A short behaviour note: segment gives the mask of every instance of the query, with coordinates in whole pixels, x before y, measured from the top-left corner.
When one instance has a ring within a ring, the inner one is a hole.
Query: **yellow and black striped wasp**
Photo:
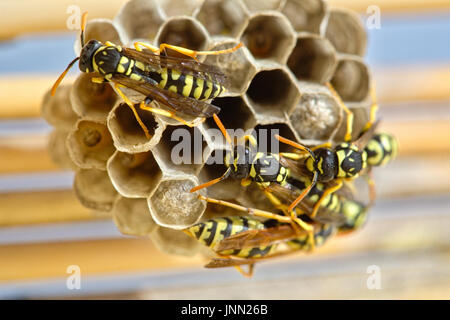
[[[252,276],[254,264],[258,262],[302,251],[309,251],[311,248],[309,244],[309,235],[305,232],[299,234],[291,224],[281,223],[275,220],[271,220],[261,221],[249,216],[231,216],[229,217],[213,218],[203,222],[198,223],[184,230],[184,232],[198,240],[199,242],[213,250],[218,256],[218,258],[214,258],[204,267],[209,268],[235,267],[239,272],[245,276]],[[314,240],[315,245],[319,246],[323,244],[334,235],[337,229],[332,224],[322,224],[315,227]],[[246,273],[240,265],[248,265],[249,269]],[[286,248],[279,250],[281,243]]]
[[[333,147],[328,143],[310,148],[313,154],[304,152],[305,146],[285,138],[278,136],[276,138],[298,150],[297,155],[292,156],[282,164],[288,168],[297,167],[307,175],[311,175],[314,177],[313,184],[317,181],[323,183],[326,187],[320,198],[316,203],[311,212],[311,216],[314,217],[318,210],[322,201],[329,195],[338,190],[343,186],[343,182],[355,179],[362,173],[368,170],[370,171],[373,166],[379,166],[384,165],[396,157],[398,150],[398,144],[396,138],[387,133],[374,133],[380,121],[375,121],[378,106],[376,102],[374,89],[372,87],[371,92],[373,103],[371,107],[370,116],[358,139],[354,141],[346,141]],[[288,210],[293,210],[300,201],[293,201]],[[370,179],[369,183],[374,183]]]
[[[158,48],[142,42],[134,42],[135,49],[127,48],[107,42],[103,43],[96,40],[84,41],[84,33],[87,15],[86,12],[83,16],[80,38],[82,47],[80,55],[73,60],[57,80],[51,90],[52,95],[70,68],[79,60],[79,68],[82,72],[99,74],[91,80],[98,83],[113,82],[117,92],[132,110],[134,115],[148,138],[151,138],[148,130],[140,118],[131,100],[122,92],[121,87],[131,88],[147,97],[140,104],[140,108],[160,115],[172,118],[188,126],[196,126],[195,122],[190,123],[184,120],[178,113],[203,119],[218,113],[221,109],[205,101],[214,98],[226,90],[227,84],[227,78],[219,69],[214,66],[199,62],[196,57],[202,55],[216,55],[230,53],[241,47],[242,43],[232,48],[216,51],[197,51],[163,43]],[[186,58],[171,56],[167,56],[167,49],[183,54]],[[154,106],[153,101],[171,110],[167,110]]]
[[[247,275],[252,273],[254,264],[266,260],[298,252],[309,252],[322,245],[335,234],[342,235],[356,230],[362,227],[367,220],[369,210],[374,200],[371,196],[368,202],[358,199],[350,188],[343,188],[336,193],[327,196],[327,200],[323,202],[315,218],[311,219],[308,214],[323,191],[322,183],[317,183],[295,210],[297,215],[313,226],[313,235],[303,230],[299,232],[290,222],[289,218],[280,215],[280,219],[269,219],[263,222],[250,216],[246,217],[241,216],[217,218],[196,224],[184,231],[218,254],[219,258],[213,258],[205,267],[209,268],[236,267],[242,274]],[[283,186],[272,182],[267,188],[281,203],[275,207],[279,210],[286,206],[302,192],[305,187],[300,185],[297,180],[297,185],[287,184]],[[259,216],[269,217],[276,214],[252,208],[248,208],[231,202],[200,196],[200,198],[209,202]],[[249,271],[246,273],[241,269],[240,265],[249,265]],[[312,182],[306,177],[301,183],[307,184]],[[368,190],[368,195],[373,194]],[[280,244],[285,247],[280,249]],[[364,199],[368,196],[364,195]]]
[[[268,192],[266,187],[272,183],[280,185],[281,187],[288,183],[289,180],[296,179],[298,175],[295,167],[291,169],[282,164],[282,157],[299,156],[294,153],[275,153],[258,151],[257,141],[253,135],[245,135],[243,138],[244,145],[235,145],[218,116],[214,114],[213,118],[226,140],[231,147],[231,151],[226,154],[224,162],[227,169],[221,176],[191,189],[190,192],[195,192],[199,190],[213,185],[227,178],[240,179],[243,186],[247,186],[254,181],[274,204],[280,202]],[[283,214],[290,216],[291,221],[310,233],[311,237],[313,231],[312,227],[297,217],[293,211],[285,211],[284,209]],[[276,214],[271,214],[265,213],[261,210],[254,210],[250,213],[266,218],[277,219],[285,223],[287,218]],[[307,186],[295,201],[300,202],[308,193],[310,188]],[[311,156],[315,155],[306,147],[301,147],[305,152],[309,152]],[[313,187],[318,174],[314,174],[312,186]]]

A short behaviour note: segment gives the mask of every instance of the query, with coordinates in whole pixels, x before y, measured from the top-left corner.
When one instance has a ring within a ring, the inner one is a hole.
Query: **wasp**
[[[292,155],[289,159],[285,161],[284,165],[289,168],[300,166],[302,171],[314,177],[313,185],[316,181],[329,185],[310,213],[313,218],[317,212],[321,202],[330,194],[338,190],[342,187],[344,181],[348,181],[356,178],[369,167],[369,171],[374,166],[381,166],[386,164],[396,157],[398,150],[398,143],[394,136],[387,133],[374,133],[380,121],[375,121],[378,107],[376,100],[374,88],[372,86],[371,93],[373,103],[371,107],[369,119],[362,131],[358,139],[352,142],[348,141],[341,143],[333,148],[329,142],[321,145],[309,148],[312,152],[305,153],[305,146],[285,138],[275,135],[278,140],[291,146],[303,153],[305,157]],[[290,205],[289,210],[291,210],[300,202],[296,200]],[[368,182],[373,184],[373,180]]]
[[[213,118],[228,143],[231,147],[231,151],[225,155],[224,163],[227,168],[225,172],[220,177],[197,186],[191,189],[190,192],[195,192],[199,190],[210,186],[230,177],[233,179],[240,179],[243,186],[247,186],[254,181],[266,194],[270,201],[276,203],[280,202],[267,192],[267,187],[272,183],[277,184],[283,187],[289,180],[296,179],[296,172],[287,167],[282,164],[282,157],[297,157],[298,155],[294,153],[282,153],[260,152],[255,137],[251,135],[244,135],[243,140],[249,144],[235,146],[232,140],[218,116],[214,113]],[[298,218],[292,210],[290,211],[283,211],[285,215],[290,215],[290,220],[302,228],[310,232],[311,237],[313,230],[310,225]],[[278,219],[279,221],[286,222],[285,218],[275,214],[264,213],[260,210],[256,211],[253,210],[251,213],[265,218]],[[310,191],[310,187],[306,187],[295,201],[300,202],[304,197]],[[314,154],[306,147],[300,147],[313,156]],[[314,182],[318,174],[314,174]],[[313,187],[314,183],[310,186]]]
[[[313,220],[307,214],[322,193],[324,187],[321,183],[317,183],[296,210],[296,214],[304,219],[308,219],[314,229],[312,240],[309,232],[305,231],[298,232],[289,222],[289,217],[281,217],[284,219],[268,219],[262,222],[251,216],[246,217],[240,216],[217,218],[196,224],[184,231],[212,249],[219,257],[211,260],[205,267],[210,268],[217,268],[234,266],[244,275],[252,274],[255,263],[300,251],[308,252],[322,245],[335,234],[342,235],[359,229],[367,222],[369,209],[373,204],[374,198],[366,203],[358,201],[352,190],[343,188],[336,193],[328,195],[326,201],[322,202],[320,210]],[[297,181],[297,185],[286,184],[283,188],[278,184],[272,183],[268,188],[283,203],[288,203],[301,192],[303,187]],[[200,196],[200,198],[214,204],[223,205],[241,211],[253,214],[264,211],[258,209],[250,208],[226,201]],[[246,273],[238,266],[249,265],[249,271]],[[306,176],[301,182],[306,184],[311,183]],[[285,246],[284,250],[278,250],[281,243]],[[265,212],[266,218],[274,213]],[[277,205],[277,209],[282,209],[283,204]]]
[[[289,168],[300,165],[304,171],[314,175],[314,179],[312,183],[322,183],[321,187],[326,186],[311,212],[311,216],[314,217],[323,201],[330,195],[338,190],[343,186],[343,182],[352,180],[358,177],[367,167],[369,170],[374,166],[380,166],[386,164],[396,157],[398,150],[398,143],[394,136],[387,133],[380,133],[374,134],[373,132],[377,126],[378,121],[358,139],[352,143],[345,142],[340,144],[333,148],[320,146],[320,147],[311,148],[313,155],[306,155],[303,165],[299,160],[294,162],[289,160],[284,165]],[[290,145],[303,150],[303,146],[285,138],[277,136],[279,140]],[[299,202],[294,199],[288,210],[292,210]],[[368,183],[373,184],[371,178]],[[373,187],[371,192],[374,193]]]
[[[252,276],[255,263],[264,260],[301,251],[309,251],[310,248],[307,234],[298,234],[296,230],[289,224],[281,224],[277,221],[273,220],[268,220],[263,222],[252,217],[238,216],[232,216],[230,217],[215,218],[202,222],[198,223],[184,230],[185,233],[194,238],[204,245],[212,249],[219,257],[211,260],[205,267],[212,268],[228,267],[232,266],[236,267],[239,272],[245,276]],[[335,233],[336,229],[330,224],[317,226],[314,236],[315,243],[319,246],[326,242]],[[249,268],[247,273],[239,266],[248,264]],[[282,242],[286,248],[282,251],[277,250]]]
[[[226,90],[227,82],[226,76],[219,69],[214,66],[199,62],[196,57],[200,55],[216,55],[234,52],[241,47],[242,43],[232,48],[215,51],[197,51],[164,43],[157,47],[141,42],[134,42],[135,49],[127,48],[109,42],[103,43],[94,39],[85,43],[84,35],[87,13],[83,14],[80,38],[82,48],[80,56],[71,61],[65,70],[52,87],[51,94],[54,95],[56,89],[71,67],[79,60],[79,68],[81,72],[99,74],[91,80],[96,83],[110,82],[114,83],[114,87],[123,100],[127,103],[147,137],[151,137],[145,125],[140,118],[131,100],[120,89],[124,87],[137,91],[147,97],[140,104],[140,108],[160,115],[172,118],[188,126],[196,126],[195,122],[189,123],[176,114],[180,113],[202,119],[209,117],[220,111],[218,107],[206,102],[206,100],[213,99]],[[170,56],[167,55],[167,48],[187,56],[186,58]],[[152,102],[168,107],[171,111],[155,106]]]

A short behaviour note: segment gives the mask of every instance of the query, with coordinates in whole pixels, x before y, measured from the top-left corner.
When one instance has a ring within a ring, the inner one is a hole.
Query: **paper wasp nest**
[[[368,118],[370,73],[362,58],[366,45],[366,36],[363,25],[356,14],[347,10],[331,9],[321,0],[252,1],[226,0],[187,1],[179,0],[154,1],[150,0],[130,0],[118,13],[114,20],[89,20],[86,29],[86,41],[92,38],[132,47],[134,41],[139,40],[158,45],[163,42],[198,50],[228,49],[241,41],[246,45],[234,53],[216,56],[200,57],[201,61],[218,66],[232,80],[226,94],[213,100],[213,104],[221,108],[220,118],[228,129],[278,129],[280,135],[308,144],[317,144],[328,140],[343,141],[345,118],[343,111],[325,83],[330,82],[355,114],[354,129],[358,133]],[[193,186],[219,176],[226,170],[223,165],[205,165],[208,159],[223,151],[224,147],[213,140],[208,134],[207,129],[216,127],[211,118],[195,128],[188,128],[173,120],[137,109],[153,138],[148,139],[137,123],[130,109],[118,96],[109,84],[91,83],[91,75],[81,73],[72,86],[60,86],[54,98],[44,97],[43,116],[56,128],[50,139],[52,156],[63,168],[76,170],[74,189],[82,204],[94,210],[111,212],[118,228],[125,234],[150,236],[159,248],[169,253],[194,254],[200,247],[197,242],[178,230],[189,226],[208,216],[215,216],[206,204],[188,192]],[[198,148],[193,148],[190,158],[201,157],[193,164],[173,164],[171,154],[178,143],[174,137],[178,128],[185,128],[193,140],[203,136]],[[254,202],[251,195],[256,192],[242,192],[239,182],[229,179],[201,192],[224,200],[235,199],[245,205]],[[75,46],[77,56],[80,48],[78,40]]]

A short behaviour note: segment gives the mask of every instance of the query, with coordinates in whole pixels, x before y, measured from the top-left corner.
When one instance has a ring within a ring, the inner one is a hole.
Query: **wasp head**
[[[361,152],[356,146],[347,143],[343,143],[338,146],[335,149],[336,156],[338,161],[338,172],[337,177],[342,178],[349,178],[356,177],[366,165],[366,153]]]
[[[318,181],[325,182],[330,181],[336,177],[339,168],[338,167],[339,163],[335,153],[331,150],[327,148],[320,148],[314,151],[315,160],[311,156],[307,160],[307,167],[309,171],[318,173]]]
[[[89,42],[85,44],[81,51],[80,55],[79,66],[80,71],[88,73],[90,72],[94,72],[93,61],[95,52],[103,45],[100,41],[94,40],[90,40]]]

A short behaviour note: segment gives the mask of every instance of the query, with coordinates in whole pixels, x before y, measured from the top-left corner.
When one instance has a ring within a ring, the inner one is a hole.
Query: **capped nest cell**
[[[282,136],[310,145],[331,141],[342,142],[345,131],[345,116],[341,106],[326,84],[330,82],[355,115],[353,127],[357,135],[367,121],[370,101],[371,74],[363,58],[366,47],[366,33],[358,16],[351,11],[328,7],[323,0],[223,0],[188,1],[178,0],[131,0],[124,5],[113,20],[95,19],[87,22],[85,38],[129,46],[138,40],[157,46],[166,43],[196,50],[218,50],[232,47],[241,42],[245,45],[234,53],[198,57],[199,61],[218,66],[230,81],[226,91],[211,102],[221,109],[219,116],[227,129],[257,130],[257,141],[270,152],[275,130]],[[150,133],[148,138],[137,122],[131,109],[109,83],[92,83],[93,74],[80,73],[73,85],[61,85],[53,98],[48,92],[43,99],[42,114],[55,129],[50,137],[51,156],[61,167],[75,171],[74,190],[80,202],[86,207],[96,211],[110,212],[117,227],[124,234],[150,237],[158,248],[169,253],[191,255],[201,251],[199,243],[179,230],[224,213],[215,206],[198,199],[197,194],[189,192],[192,187],[218,177],[225,173],[226,167],[214,160],[223,156],[230,147],[222,140],[218,142],[216,133],[223,139],[211,117],[193,129],[175,120],[143,110],[136,104],[135,109]],[[200,192],[209,196],[267,210],[274,209],[257,186],[242,187],[237,180],[228,179]],[[134,104],[142,101],[143,95],[124,90],[128,94],[132,94]],[[74,43],[77,56],[81,50],[78,38]],[[261,136],[262,129],[266,129],[269,135]],[[287,150],[287,145],[280,145],[281,152]]]

